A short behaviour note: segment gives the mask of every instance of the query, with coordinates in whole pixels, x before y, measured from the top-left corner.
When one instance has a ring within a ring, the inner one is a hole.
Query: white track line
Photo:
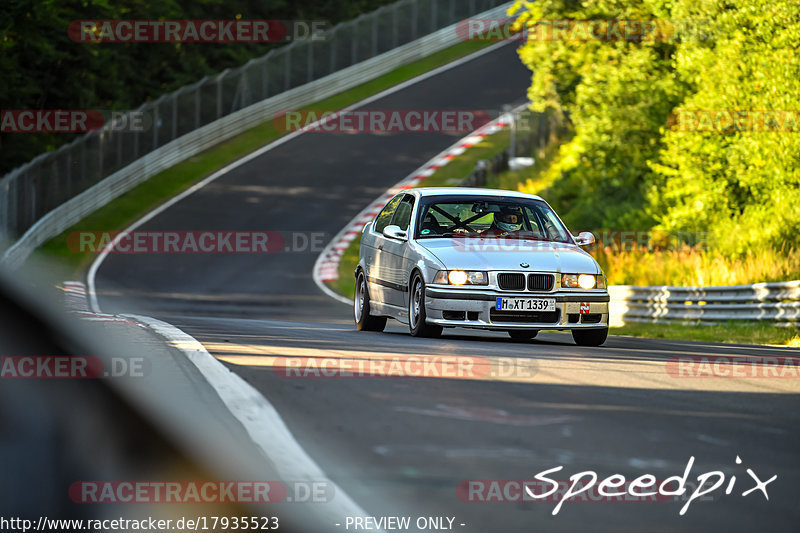
[[[338,279],[338,268],[342,255],[352,241],[356,239],[366,223],[372,220],[391,198],[400,192],[415,186],[451,161],[455,157],[462,154],[466,149],[477,144],[506,126],[505,118],[503,114],[500,117],[472,132],[441,152],[417,169],[388,189],[366,207],[338,232],[318,256],[313,269],[313,278],[318,287],[329,296],[343,303],[352,305],[352,300],[334,291],[324,282],[328,280]]]
[[[208,352],[199,341],[172,325],[149,317],[135,316],[136,320],[146,325],[179,346],[219,395],[232,414],[247,430],[253,440],[276,465],[282,475],[290,479],[318,478],[327,479],[320,467],[307,455],[300,444],[296,441],[275,409],[262,395],[238,376],[227,369]],[[301,129],[288,134],[224,167],[146,214],[126,228],[123,232],[130,232],[157,216],[178,202],[236,168],[304,133]],[[509,43],[504,41],[404,82],[361,101],[345,109],[349,110],[358,108],[479,57]],[[105,259],[122,238],[120,233],[95,259],[88,270],[86,282],[90,308],[96,313],[101,313],[96,291],[96,274]],[[363,516],[367,514],[340,488],[336,493],[335,504],[327,509],[331,516]],[[319,120],[310,126],[318,125]]]
[[[225,405],[244,427],[251,438],[275,466],[281,481],[323,482],[333,487],[334,498],[324,505],[314,507],[331,527],[337,522],[341,522],[346,516],[364,516],[368,515],[345,492],[326,476],[323,471],[295,439],[274,407],[252,386],[227,368],[208,352],[199,341],[171,324],[147,316],[135,315],[124,315],[142,323],[169,341],[170,345],[180,349],[214,388]]]

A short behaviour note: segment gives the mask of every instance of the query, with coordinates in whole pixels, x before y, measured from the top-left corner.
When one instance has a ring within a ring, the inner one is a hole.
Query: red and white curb
[[[89,306],[88,301],[86,285],[82,282],[70,281],[65,281],[59,288],[64,292],[64,303],[68,311],[76,315],[81,319],[89,321],[102,322],[124,323],[138,325],[137,323],[116,315],[92,312]]]
[[[349,299],[333,291],[325,283],[339,278],[338,266],[345,251],[361,232],[365,224],[373,220],[391,198],[403,190],[410,189],[418,186],[438,169],[446,165],[453,159],[462,154],[469,148],[481,142],[488,136],[495,134],[510,124],[507,113],[476,130],[439,154],[389,189],[365,208],[340,231],[323,250],[314,265],[313,276],[315,283],[328,295],[342,302],[351,303]]]

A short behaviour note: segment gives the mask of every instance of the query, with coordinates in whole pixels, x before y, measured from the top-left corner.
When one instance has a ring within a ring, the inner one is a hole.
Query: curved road
[[[164,319],[198,339],[215,356],[260,391],[276,408],[303,447],[350,496],[372,515],[455,517],[453,528],[462,531],[555,531],[797,530],[800,429],[797,378],[682,378],[670,376],[668,360],[677,356],[724,355],[798,356],[798,350],[738,345],[719,345],[613,337],[600,349],[576,348],[568,335],[550,333],[525,344],[494,333],[457,331],[437,340],[413,339],[396,323],[383,334],[359,333],[353,329],[349,308],[322,294],[311,279],[316,252],[266,254],[110,255],[97,273],[97,290],[102,311],[130,311],[134,299],[137,311]],[[151,219],[139,230],[267,230],[324,233],[329,239],[370,201],[456,140],[457,136],[433,133],[385,134],[320,134],[302,134],[235,169]],[[682,474],[691,455],[696,459],[689,481],[712,469],[737,476],[737,487],[729,496],[717,489],[711,501],[694,501],[684,517],[678,514],[685,501],[568,503],[553,517],[554,502],[482,502],[495,480],[531,479],[535,473],[563,465],[555,480],[589,469],[604,477],[618,472],[630,479],[649,473],[660,479]],[[529,77],[511,46],[504,46],[366,105],[370,109],[500,109],[523,98]],[[450,356],[484,370],[451,377],[338,379],[287,377],[282,365],[290,358],[311,357],[391,363],[400,356]],[[757,491],[744,497],[740,494],[753,486],[747,467],[764,480],[779,475],[768,487],[769,502]],[[457,492],[466,480],[481,480],[486,491]],[[329,531],[346,530],[331,523]]]

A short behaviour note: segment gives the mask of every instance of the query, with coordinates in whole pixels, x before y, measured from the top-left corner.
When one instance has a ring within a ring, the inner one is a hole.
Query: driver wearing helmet
[[[490,228],[485,232],[501,236],[511,234],[522,230],[522,216],[520,208],[502,207],[499,212],[495,212],[492,224]]]

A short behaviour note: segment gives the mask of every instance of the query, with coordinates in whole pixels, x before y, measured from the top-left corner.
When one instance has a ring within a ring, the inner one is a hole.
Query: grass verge
[[[796,327],[779,327],[769,324],[764,324],[737,322],[732,322],[727,324],[717,325],[697,325],[650,323],[628,323],[623,326],[610,329],[610,334],[617,335],[670,340],[701,341],[721,343],[766,344],[800,347],[800,329]]]
[[[800,250],[775,250],[771,249],[755,250],[741,257],[728,257],[715,250],[685,246],[677,249],[656,250],[636,249],[629,250],[606,247],[591,252],[607,276],[609,284],[647,286],[661,285],[682,286],[708,286],[735,285],[800,279]]]
[[[67,238],[72,232],[89,231],[120,231],[151,210],[217,170],[286,134],[277,130],[270,120],[160,173],[86,217],[40,247],[39,251],[49,259],[61,263],[74,277],[79,278],[94,258],[95,253],[75,251],[68,246]],[[303,109],[341,109],[403,82],[477,51],[493,43],[486,41],[466,41],[422,59],[402,66],[382,76],[327,99],[311,104]]]
[[[616,251],[604,248],[593,253],[609,276],[609,281],[614,284],[660,285],[718,285],[799,278],[800,252],[768,253],[746,258],[724,260],[712,251],[686,249],[675,251],[647,252]],[[630,323],[611,329],[610,334],[656,339],[755,344],[767,344],[800,347],[800,329],[779,327],[769,324],[734,322],[715,326],[696,324]],[[541,151],[535,153],[535,165],[522,170],[504,172],[489,179],[487,187],[516,190],[546,196],[547,189],[558,177],[553,169],[560,157],[559,146],[573,134],[563,130]],[[478,159],[488,159],[509,145],[509,131],[503,130],[464,152],[425,180],[424,186],[444,186],[455,185],[468,176]],[[354,291],[353,271],[358,261],[359,236],[346,250],[339,265],[339,279],[328,285],[338,292],[352,299]]]

